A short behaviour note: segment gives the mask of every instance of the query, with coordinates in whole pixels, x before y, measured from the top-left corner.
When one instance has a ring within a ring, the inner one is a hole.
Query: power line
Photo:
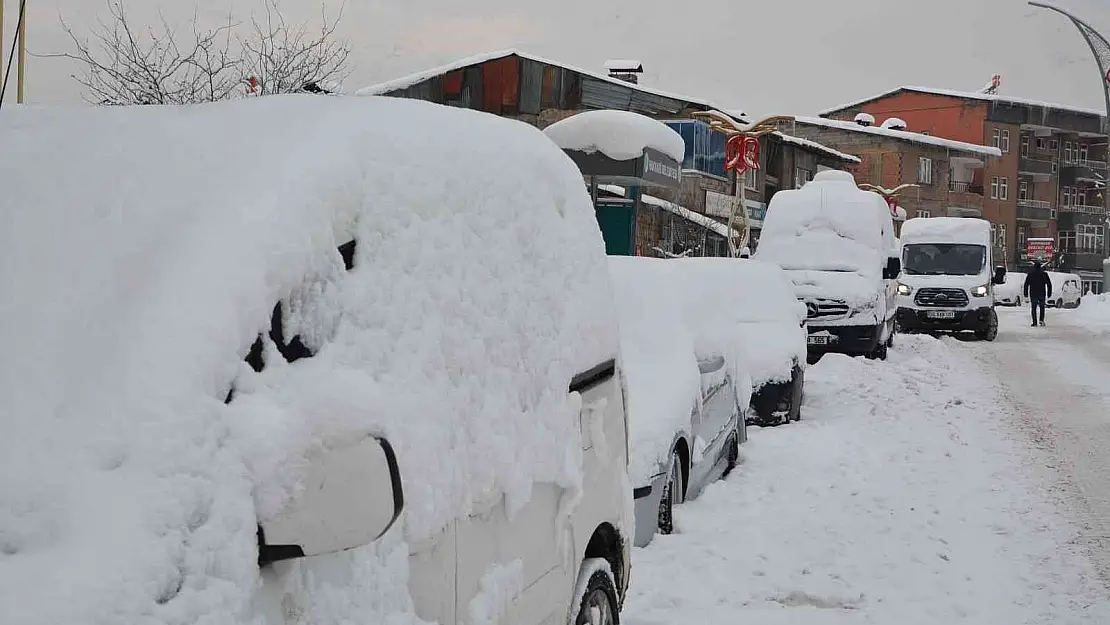
[[[10,77],[12,65],[15,60],[17,46],[21,41],[25,16],[26,0],[21,0],[16,29],[16,34],[13,40],[8,63],[2,85],[0,85],[0,107],[2,107]]]

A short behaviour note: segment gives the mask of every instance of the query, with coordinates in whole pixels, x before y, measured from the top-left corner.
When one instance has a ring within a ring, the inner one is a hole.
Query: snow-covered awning
[[[777,131],[772,134],[784,142],[823,153],[843,161],[858,164],[862,162],[859,157],[845,153],[815,141],[810,140],[786,134],[780,131]]]
[[[689,209],[668,200],[645,194],[641,196],[641,201],[645,204],[661,208],[671,213],[710,230],[724,238],[728,238],[728,226],[708,216]],[[599,189],[619,195],[624,196],[626,188],[616,185],[598,185]],[[733,226],[734,236],[742,234],[742,231]]]

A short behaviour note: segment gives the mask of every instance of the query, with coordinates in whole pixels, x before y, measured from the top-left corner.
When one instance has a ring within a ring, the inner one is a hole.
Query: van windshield
[[[903,271],[910,275],[975,275],[980,273],[985,265],[986,249],[983,245],[960,244],[909,244],[904,246]]]

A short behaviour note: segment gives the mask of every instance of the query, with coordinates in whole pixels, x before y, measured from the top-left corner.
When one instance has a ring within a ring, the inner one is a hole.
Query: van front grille
[[[966,291],[962,289],[950,288],[922,288],[918,290],[914,300],[917,305],[924,307],[964,307],[968,305],[969,299]]]

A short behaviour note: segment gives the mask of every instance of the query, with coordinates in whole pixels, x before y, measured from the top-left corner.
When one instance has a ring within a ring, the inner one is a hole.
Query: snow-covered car
[[[491,115],[401,99],[277,96],[193,107],[12,108],[0,116],[0,136],[13,148],[0,153],[0,277],[6,304],[0,307],[0,570],[0,622],[25,625],[72,623],[248,623],[262,625],[325,623],[615,623],[628,584],[633,510],[616,321],[603,244],[576,166],[536,129]]]
[[[782,191],[773,196],[767,210],[755,259],[776,264],[786,270],[795,286],[795,294],[808,308],[808,360],[815,360],[825,353],[833,352],[884,359],[894,338],[896,303],[895,281],[901,270],[892,217],[887,203],[875,192],[859,190],[851,173],[827,169],[801,188]]]
[[[1023,291],[1024,281],[1027,274],[1020,272],[1014,271],[1004,273],[1004,282],[1000,285],[994,285],[994,300],[997,305],[1010,307],[1015,306],[1021,306],[1024,301]]]
[[[628,471],[635,492],[636,546],[647,545],[657,531],[666,534],[673,530],[673,507],[697,496],[709,484],[727,473],[738,463],[739,447],[747,438],[743,410],[750,396],[750,381],[734,339],[736,333],[725,327],[718,314],[727,285],[706,279],[705,272],[680,260],[611,256],[609,262],[619,319],[622,368],[627,386],[630,458]]]
[[[1048,271],[1049,277],[1053,285],[1052,296],[1047,302],[1047,306],[1059,308],[1076,308],[1081,305],[1082,297],[1082,279],[1078,274]]]

